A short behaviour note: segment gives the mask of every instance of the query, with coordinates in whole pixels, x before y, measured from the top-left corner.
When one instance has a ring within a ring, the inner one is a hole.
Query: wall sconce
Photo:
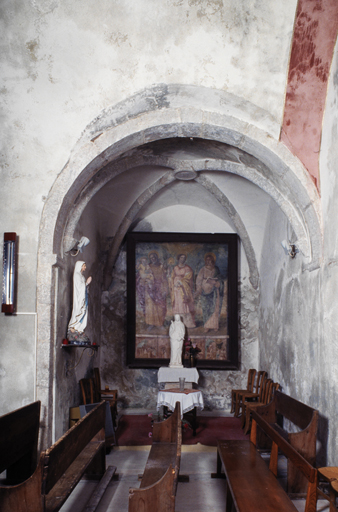
[[[83,236],[81,238],[69,252],[71,255],[72,256],[77,256],[80,251],[82,253],[84,248],[90,243],[90,241],[87,237]]]
[[[292,259],[295,258],[296,255],[299,251],[294,243],[292,243],[289,241],[283,240],[281,243],[282,246],[284,250],[285,254],[289,255]]]
[[[16,233],[6,232],[8,233],[4,233],[3,262],[3,277],[2,300],[2,312],[6,314],[11,314],[14,312],[15,294],[15,275],[16,253]]]

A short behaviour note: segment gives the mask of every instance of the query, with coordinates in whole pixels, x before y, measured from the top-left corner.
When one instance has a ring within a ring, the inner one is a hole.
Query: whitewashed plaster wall
[[[260,365],[268,367],[272,378],[281,383],[283,390],[318,409],[320,413],[317,463],[336,465],[338,454],[336,441],[337,437],[336,413],[338,372],[338,345],[337,340],[338,330],[337,307],[338,251],[336,218],[338,213],[338,208],[336,199],[338,191],[337,169],[338,159],[337,141],[338,129],[338,107],[337,103],[338,81],[338,55],[336,50],[332,68],[325,113],[320,162],[321,186],[324,230],[323,245],[324,249],[322,267],[312,272],[304,271],[302,255],[298,253],[293,261],[284,254],[280,242],[293,236],[292,231],[285,218],[272,202],[266,230],[264,247],[269,249],[262,254],[260,269],[261,280],[260,323]]]
[[[277,137],[283,109],[285,81],[296,0],[281,2],[256,2],[253,10],[249,10],[245,0],[209,1],[185,0],[178,2],[108,0],[75,2],[71,0],[36,0],[29,2],[5,0],[0,5],[2,121],[0,127],[1,153],[0,232],[15,231],[20,235],[20,257],[18,288],[18,312],[30,314],[11,318],[0,316],[0,327],[3,340],[0,347],[0,389],[1,395],[0,414],[33,400],[35,393],[35,344],[36,282],[37,253],[41,212],[52,185],[66,162],[84,127],[103,109],[154,83],[184,83],[220,88],[248,100],[270,112],[261,122],[263,128]],[[12,350],[8,352],[9,342]]]
[[[266,232],[265,250],[261,260],[261,293],[259,331],[260,335],[259,346],[260,367],[268,369],[269,375],[273,380],[280,383],[282,391],[320,410],[317,462],[322,464],[326,462],[327,432],[327,419],[333,412],[322,400],[321,384],[325,377],[326,369],[321,358],[322,331],[321,269],[310,272],[303,270],[303,257],[299,252],[293,260],[285,253],[281,245],[282,240],[293,239],[292,230],[285,218],[272,202]],[[331,451],[330,456],[335,457]]]
[[[338,317],[337,313],[338,267],[338,233],[337,229],[338,207],[337,201],[338,191],[338,86],[338,49],[337,43],[332,66],[325,112],[320,161],[321,189],[323,210],[324,236],[324,253],[323,270],[321,278],[322,330],[319,350],[320,360],[320,368],[319,379],[321,383],[320,408],[328,419],[329,438],[328,445],[329,463],[337,465],[338,456],[337,441],[338,431],[336,419],[337,415],[337,408],[338,358]]]

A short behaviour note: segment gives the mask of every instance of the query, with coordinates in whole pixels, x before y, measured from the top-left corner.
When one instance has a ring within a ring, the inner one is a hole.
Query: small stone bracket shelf
[[[68,349],[73,348],[90,348],[96,350],[99,348],[99,345],[95,345],[91,344],[92,345],[84,344],[62,344],[61,347],[62,348]]]

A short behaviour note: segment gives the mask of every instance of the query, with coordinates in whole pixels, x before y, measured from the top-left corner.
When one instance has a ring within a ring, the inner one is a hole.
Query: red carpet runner
[[[202,416],[198,418],[198,426],[196,436],[194,436],[191,428],[184,420],[183,425],[183,444],[188,445],[200,443],[207,446],[217,446],[217,440],[236,440],[247,439],[250,437],[244,435],[241,426],[241,420],[233,417],[210,417]],[[116,434],[117,440],[119,446],[135,446],[150,445],[152,428],[151,423],[152,418],[146,415],[125,415],[121,417]]]

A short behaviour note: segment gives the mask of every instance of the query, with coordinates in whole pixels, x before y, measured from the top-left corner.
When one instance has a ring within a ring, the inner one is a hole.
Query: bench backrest
[[[257,373],[255,389],[255,392],[260,394],[262,387],[264,382],[267,377],[267,372],[265,371],[258,371]]]
[[[7,469],[7,477],[10,482],[18,482],[26,480],[35,470],[37,463],[37,451],[39,428],[41,401],[37,401],[33,403],[9,413],[0,417],[0,473]]]
[[[248,373],[247,382],[247,391],[253,392],[255,379],[256,373],[256,369],[249,369]]]
[[[272,441],[272,447],[270,456],[269,469],[277,478],[278,458],[278,453],[280,449],[284,454],[292,463],[305,477],[308,483],[305,508],[305,512],[313,512],[316,510],[317,494],[317,471],[299,452],[266,421],[256,410],[252,410],[252,423],[250,435],[250,440],[255,446],[257,443],[257,424],[265,432]]]
[[[299,401],[279,391],[276,391],[274,396],[275,408],[276,412],[280,414],[284,417],[303,430],[308,427],[312,420],[317,417],[318,411]]]
[[[270,401],[269,398],[271,399],[271,390],[273,382],[272,379],[265,379],[262,386],[260,396],[260,400],[258,400],[264,404],[266,404]]]
[[[181,419],[180,402],[176,402],[175,410],[171,416],[165,420],[158,422],[153,422],[153,435],[152,437],[154,442],[167,442],[171,443],[179,441],[178,437],[178,431],[181,432],[181,428],[178,428],[178,424],[181,425]]]
[[[81,419],[70,429],[53,445],[46,451],[45,458],[45,468],[42,489],[42,494],[48,494],[49,492],[69,467],[75,459],[94,437],[96,437],[97,442],[101,442],[104,446],[105,434],[105,425],[106,403],[103,401],[89,413]]]
[[[81,391],[82,399],[84,405],[91,404],[99,401],[101,400],[96,400],[96,397],[94,385],[94,380],[91,378],[84,378],[79,381]]]
[[[159,422],[154,422],[153,427],[153,442],[161,442],[176,443],[176,450],[175,467],[169,471],[175,474],[172,482],[173,486],[172,491],[172,495],[175,496],[177,487],[180,465],[181,456],[182,438],[181,403],[176,401],[175,409],[172,415],[166,420]]]

